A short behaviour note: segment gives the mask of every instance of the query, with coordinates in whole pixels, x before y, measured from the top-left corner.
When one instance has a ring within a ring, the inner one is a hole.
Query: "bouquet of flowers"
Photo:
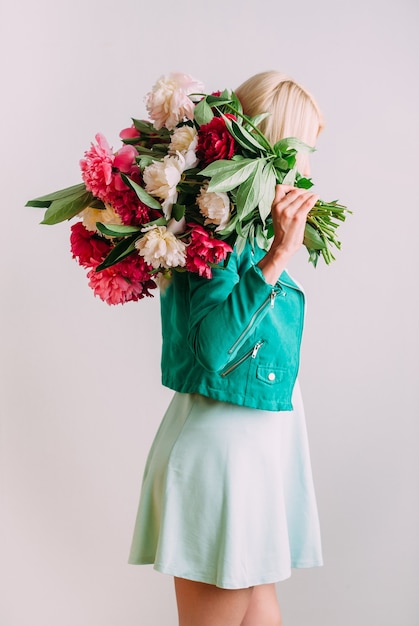
[[[214,265],[226,264],[233,247],[240,253],[247,242],[267,250],[273,237],[273,228],[270,212],[277,182],[307,189],[312,186],[311,180],[300,175],[296,166],[297,151],[313,149],[295,138],[282,139],[272,146],[258,127],[266,113],[252,118],[245,116],[237,96],[230,90],[208,94],[203,94],[203,85],[188,75],[176,73],[159,79],[145,99],[150,121],[132,119],[132,126],[121,131],[122,147],[114,153],[103,135],[98,134],[80,162],[83,183],[28,201],[27,206],[46,208],[42,224],[54,224],[76,217],[80,218],[72,225],[70,238],[72,255],[88,272],[89,285],[99,297],[109,304],[118,304],[152,295],[151,290],[162,280],[169,278],[172,271],[190,271],[210,279]],[[304,242],[314,267],[321,255],[328,265],[334,258],[331,248],[341,248],[335,232],[339,222],[345,220],[347,208],[337,203],[319,200],[308,215]]]

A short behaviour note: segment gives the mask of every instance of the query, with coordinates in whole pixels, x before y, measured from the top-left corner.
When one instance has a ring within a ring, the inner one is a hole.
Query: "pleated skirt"
[[[156,570],[179,577],[232,589],[275,582],[288,578],[292,568],[322,566],[321,539],[302,399],[297,382],[293,397],[294,411],[278,412],[258,410],[221,402],[195,394],[175,394],[158,430],[147,460],[129,560],[133,564],[153,564]]]

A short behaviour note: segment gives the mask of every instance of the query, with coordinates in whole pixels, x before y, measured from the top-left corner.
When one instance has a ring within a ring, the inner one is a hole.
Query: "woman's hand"
[[[274,231],[274,239],[269,251],[258,264],[268,283],[275,284],[290,259],[301,246],[303,242],[305,225],[308,214],[318,200],[318,196],[312,192],[287,185],[277,185],[275,196],[272,206],[272,215]]]

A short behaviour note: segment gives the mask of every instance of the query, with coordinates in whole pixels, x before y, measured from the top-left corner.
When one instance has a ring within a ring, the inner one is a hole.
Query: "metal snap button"
[[[268,379],[271,381],[274,381],[276,377],[274,372],[270,372],[268,375]]]

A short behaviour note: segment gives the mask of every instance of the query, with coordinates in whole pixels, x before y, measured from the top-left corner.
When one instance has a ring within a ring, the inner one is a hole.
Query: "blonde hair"
[[[309,145],[314,146],[317,136],[324,126],[323,117],[316,102],[311,94],[286,74],[276,71],[267,71],[255,75],[247,80],[235,90],[243,108],[244,114],[251,117],[266,112],[271,114],[259,124],[260,130],[264,133],[270,142],[274,143],[285,137],[296,137]]]

